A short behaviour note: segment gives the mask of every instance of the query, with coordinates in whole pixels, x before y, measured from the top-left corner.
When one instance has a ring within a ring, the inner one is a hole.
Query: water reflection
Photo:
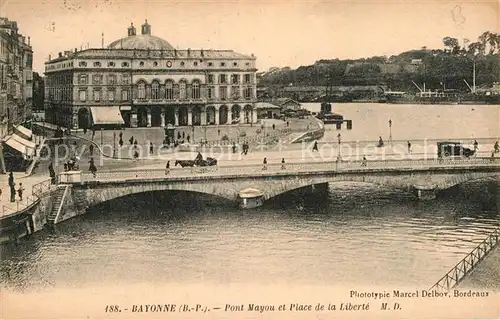
[[[332,184],[327,194],[304,197],[304,190],[297,190],[274,199],[256,210],[241,211],[226,201],[208,196],[178,192],[149,193],[115,200],[94,208],[88,214],[58,225],[54,233],[41,233],[15,247],[3,247],[0,277],[3,286],[13,289],[30,291],[51,288],[89,287],[94,284],[167,283],[200,283],[213,284],[244,283],[265,284],[269,283],[405,285],[428,286],[444,274],[498,225],[498,215],[495,205],[497,195],[485,193],[485,181],[461,185],[443,193],[434,201],[424,202],[416,201],[411,194],[360,183]]]

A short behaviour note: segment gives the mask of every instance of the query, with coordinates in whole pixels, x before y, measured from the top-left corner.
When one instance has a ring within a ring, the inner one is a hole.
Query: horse
[[[175,166],[179,165],[184,168],[185,167],[194,167],[195,165],[195,161],[191,160],[176,160],[175,162]]]

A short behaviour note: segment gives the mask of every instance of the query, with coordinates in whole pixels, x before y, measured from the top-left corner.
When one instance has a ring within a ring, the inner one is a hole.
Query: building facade
[[[31,111],[33,91],[33,87],[32,83],[33,79],[32,65],[33,61],[33,53],[29,37],[27,38],[19,33],[18,27],[16,22],[4,17],[0,17],[0,138],[4,138],[17,125],[31,117]]]
[[[151,35],[151,26],[146,21],[141,28],[141,34],[137,34],[133,24],[128,29],[128,36],[111,43],[107,48],[67,51],[45,63],[45,99],[46,121],[69,128],[75,129],[103,125],[122,125],[128,127],[150,127],[233,124],[240,123],[252,123],[257,121],[256,103],[256,58],[252,55],[240,54],[230,50],[177,50],[165,40]]]

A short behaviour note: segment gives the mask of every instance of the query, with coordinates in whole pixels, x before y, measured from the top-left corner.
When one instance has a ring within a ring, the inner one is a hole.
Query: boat
[[[241,190],[238,195],[239,203],[240,208],[245,209],[250,209],[262,206],[264,198],[263,199],[264,196],[263,192],[257,189],[253,188],[246,188],[248,189]]]

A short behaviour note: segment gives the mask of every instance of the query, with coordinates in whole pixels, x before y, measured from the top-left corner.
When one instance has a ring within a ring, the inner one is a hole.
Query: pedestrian
[[[281,162],[282,166],[281,164],[281,169],[284,170],[285,168],[285,162],[284,158],[282,158]]]
[[[122,147],[123,147],[123,145],[124,141],[123,141],[122,137],[120,137],[119,142],[119,146]]]
[[[287,127],[289,127],[289,121],[286,122]]]
[[[89,170],[93,175],[94,179],[96,176],[97,168],[96,168],[93,157],[91,157],[89,161]]]
[[[185,132],[182,132],[182,139],[185,139]]]
[[[474,151],[476,152],[478,149],[478,144],[477,140],[474,140]]]
[[[89,151],[90,155],[93,155],[94,149],[94,147],[92,143],[89,145]]]
[[[9,174],[8,182],[10,189],[11,196],[10,200],[11,202],[15,202],[15,184],[12,170]]]
[[[188,134],[186,138],[187,142],[190,143],[190,135]]]
[[[85,126],[84,125],[83,130],[84,135],[86,135],[87,131],[87,127]]]
[[[132,145],[134,141],[134,137],[132,135],[129,140],[130,145]]]
[[[236,149],[237,149],[236,145],[233,141],[232,150],[233,151],[231,152],[236,153]]]
[[[133,158],[134,156],[134,159],[138,160],[139,156],[139,154],[137,150],[134,152]]]
[[[170,171],[170,161],[167,161],[166,165],[165,174],[166,175],[168,175]]]
[[[50,162],[48,169],[49,170],[49,174],[51,178],[51,184],[56,184],[56,177],[55,170],[54,170],[52,162]]]
[[[20,202],[21,201],[23,200],[23,191],[25,190],[22,184],[23,183],[19,183],[18,194]]]
[[[154,153],[154,149],[153,144],[154,143],[150,142],[150,146],[149,150],[151,155]]]
[[[362,161],[361,166],[362,166],[366,167],[367,165],[367,160],[365,156],[364,155]]]
[[[275,124],[273,124],[272,127],[273,130],[275,130]]]
[[[410,141],[407,141],[408,153],[409,155],[412,151],[411,150],[411,145]]]
[[[314,151],[318,152],[318,145],[317,141],[315,141],[312,149],[313,153]]]
[[[377,147],[383,147],[384,145],[383,138],[382,140],[381,136],[379,136],[379,141]]]
[[[119,139],[122,140],[123,136],[123,133],[120,129],[119,135]]]
[[[264,157],[263,162],[263,166],[262,170],[265,171],[263,170],[267,170],[267,159],[268,158]]]
[[[217,131],[219,136],[220,136],[220,129],[217,130],[219,131]]]

